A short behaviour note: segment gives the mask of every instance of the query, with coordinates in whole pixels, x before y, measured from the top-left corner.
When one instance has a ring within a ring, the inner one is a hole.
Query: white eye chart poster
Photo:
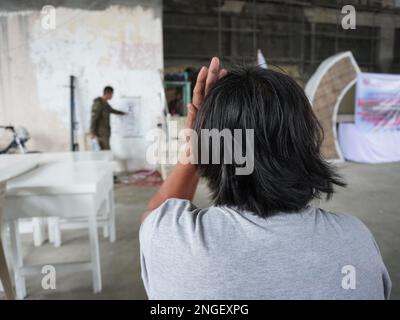
[[[143,133],[141,117],[141,110],[142,112],[141,103],[141,96],[134,96],[130,97],[121,97],[121,110],[127,113],[126,115],[121,117],[121,122],[119,128],[119,135],[125,138],[138,137],[143,137]]]

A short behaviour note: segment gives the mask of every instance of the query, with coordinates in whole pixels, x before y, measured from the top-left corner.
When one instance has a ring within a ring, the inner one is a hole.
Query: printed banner
[[[357,127],[365,131],[393,131],[400,130],[400,75],[365,73],[359,73],[356,88],[355,115],[355,122]]]

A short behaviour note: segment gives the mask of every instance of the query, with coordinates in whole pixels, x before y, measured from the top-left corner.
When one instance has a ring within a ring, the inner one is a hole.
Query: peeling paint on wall
[[[0,52],[0,123],[6,125],[24,126],[29,130],[33,138],[29,145],[32,149],[43,148],[50,150],[61,150],[66,148],[68,144],[68,128],[62,127],[60,119],[52,112],[47,112],[41,108],[38,89],[36,66],[31,59],[30,52],[30,48],[28,44],[30,32],[29,27],[32,16],[24,14],[22,15],[12,15],[9,17],[1,17],[1,25],[2,33]],[[48,129],[52,130],[50,135]]]
[[[145,5],[127,6],[113,5],[102,11],[78,9],[63,7],[56,8],[57,26],[55,30],[44,30],[41,26],[40,10],[0,13],[0,123],[26,126],[32,137],[29,147],[44,151],[69,150],[69,76],[73,75],[77,77],[76,100],[76,108],[80,134],[84,135],[89,127],[91,105],[94,98],[100,95],[104,86],[111,85],[115,88],[114,99],[109,103],[118,110],[118,104],[123,96],[141,96],[143,109],[142,125],[147,131],[156,126],[156,118],[163,114],[159,96],[163,89],[161,74],[163,63],[161,1],[152,1],[153,6]],[[145,148],[146,143],[143,139],[136,141],[126,141],[114,134],[112,138],[112,145],[117,157],[129,160],[137,148]],[[118,119],[112,119],[112,123],[116,128],[119,124]]]

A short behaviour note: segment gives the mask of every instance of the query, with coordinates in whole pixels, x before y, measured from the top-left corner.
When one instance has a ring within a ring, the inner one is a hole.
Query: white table
[[[2,159],[11,161],[16,160],[32,160],[36,161],[39,165],[56,162],[70,162],[93,161],[100,161],[111,162],[115,165],[113,161],[113,155],[111,151],[78,151],[76,152],[62,152],[42,153],[20,154],[6,154],[0,156]]]
[[[33,241],[35,246],[40,246],[48,239],[57,247],[61,246],[61,229],[79,229],[87,227],[87,221],[80,219],[74,219],[71,221],[54,217],[49,219],[35,218],[28,222],[24,222],[21,227],[24,229],[32,230],[33,234]],[[110,151],[78,151],[76,152],[57,152],[49,153],[27,154],[13,154],[1,155],[5,159],[13,160],[30,159],[35,159],[40,165],[59,162],[80,162],[84,161],[107,162],[113,166],[113,171],[117,167],[113,159],[113,153]],[[104,214],[99,219],[99,227],[103,227],[105,237],[109,237],[110,241],[114,242],[116,237],[115,226],[115,220],[112,220],[113,217]],[[109,208],[113,204],[106,204]],[[103,208],[103,211],[108,208]]]
[[[8,181],[7,187],[4,219],[10,224],[13,259],[17,298],[26,297],[25,276],[41,272],[41,266],[24,266],[18,229],[18,219],[33,217],[50,217],[73,218],[84,217],[88,219],[88,223],[91,257],[90,261],[59,264],[53,264],[57,271],[92,270],[93,288],[95,293],[100,292],[102,286],[98,237],[97,222],[97,215],[104,202],[113,197],[113,179],[112,166],[104,162],[59,162],[43,164],[36,169],[28,172],[21,176]],[[112,214],[114,214],[113,208],[111,208]],[[113,204],[113,199],[109,202]]]
[[[3,217],[3,208],[5,197],[6,185],[7,181],[21,174],[30,170],[34,169],[38,164],[35,158],[31,157],[28,161],[28,159],[11,160],[0,157],[0,279],[4,289],[5,293],[7,299],[14,299],[14,292],[6,258],[1,236]]]

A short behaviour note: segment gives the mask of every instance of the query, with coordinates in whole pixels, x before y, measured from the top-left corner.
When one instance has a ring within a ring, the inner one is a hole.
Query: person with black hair
[[[388,299],[390,294],[391,281],[373,236],[361,221],[351,215],[326,212],[312,204],[313,200],[332,196],[335,186],[344,187],[345,183],[332,165],[321,158],[322,129],[303,90],[292,78],[282,73],[257,67],[243,67],[228,71],[219,67],[219,58],[213,58],[209,66],[200,70],[194,90],[192,104],[188,105],[187,128],[190,132],[191,144],[184,152],[184,156],[191,155],[191,163],[178,163],[158,191],[149,202],[147,209],[142,215],[140,234],[142,277],[148,297],[152,299]],[[212,206],[198,209],[192,202],[200,176],[206,181],[211,192]],[[214,148],[215,140],[209,135],[202,134],[211,130],[231,132],[253,131],[253,139],[246,140],[241,136],[233,142],[225,139]],[[241,143],[245,144],[245,163],[225,156],[236,153],[230,149]],[[239,175],[237,170],[246,166],[251,162],[250,171]],[[216,154],[221,161],[213,161]]]
[[[108,101],[112,99],[114,90],[111,86],[106,86],[103,90],[103,96],[94,99],[92,107],[91,116],[90,131],[90,135],[92,139],[96,139],[99,145],[101,150],[110,150],[110,141],[111,132],[110,121],[110,114],[125,115],[126,113],[112,108],[109,104]]]

